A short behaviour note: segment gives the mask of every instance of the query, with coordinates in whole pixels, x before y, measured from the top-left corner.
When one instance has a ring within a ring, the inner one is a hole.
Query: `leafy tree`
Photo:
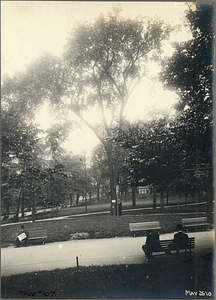
[[[178,149],[175,144],[173,138],[173,134],[170,127],[170,122],[165,119],[154,120],[148,123],[140,122],[126,126],[124,131],[122,131],[121,143],[122,147],[128,150],[125,154],[125,159],[124,168],[128,171],[127,179],[131,186],[152,185],[163,195],[163,192],[166,191],[168,201],[169,190],[171,189],[173,180],[178,175]],[[152,206],[156,206],[155,200]],[[163,205],[163,196],[162,199],[162,207]]]
[[[87,211],[87,200],[86,196],[87,192],[90,196],[91,195],[92,187],[92,179],[90,171],[89,173],[89,168],[87,167],[85,157],[81,157],[78,155],[64,155],[61,160],[63,167],[62,172],[63,170],[62,175],[64,178],[64,190],[67,195],[69,195],[70,199],[70,205],[72,205],[72,199],[75,194],[76,196],[76,204],[78,205],[79,201],[79,197],[82,196],[86,200],[85,203],[85,208]]]
[[[186,157],[185,161],[182,165],[182,170],[184,167],[185,183],[190,176],[191,180],[197,177],[197,172],[203,172],[203,175],[198,179],[202,181],[201,185],[203,189],[205,181],[205,188],[210,194],[208,198],[210,202],[207,210],[212,210],[212,200],[213,196],[212,187],[212,118],[213,80],[213,4],[201,4],[196,6],[190,5],[186,16],[191,28],[192,35],[192,39],[185,43],[176,44],[174,54],[171,58],[164,62],[164,68],[161,77],[167,87],[174,89],[178,92],[181,99],[178,106],[180,114],[176,124],[176,132],[178,132],[178,141],[182,151]]]
[[[163,40],[168,37],[171,27],[159,19],[147,19],[143,20],[138,18],[136,20],[124,19],[120,16],[118,9],[107,15],[109,16],[100,15],[94,24],[83,23],[78,25],[71,33],[64,58],[66,77],[64,83],[64,90],[62,98],[68,106],[87,126],[91,128],[103,145],[107,153],[109,169],[111,199],[116,199],[116,189],[119,160],[119,144],[113,139],[112,132],[112,126],[117,127],[121,130],[124,110],[130,96],[137,85],[145,74],[146,70],[146,61],[159,53]],[[99,111],[101,115],[101,119],[100,128],[89,121],[82,112],[93,107]]]
[[[192,153],[196,154],[197,158],[200,162],[202,159],[207,163],[211,163],[211,144],[212,122],[212,90],[213,76],[212,72],[213,64],[213,26],[212,22],[213,20],[212,5],[208,4],[202,4],[194,10],[190,9],[187,14],[187,17],[191,25],[191,29],[193,37],[190,41],[176,46],[176,50],[172,58],[167,60],[162,77],[166,85],[176,89],[180,96],[181,100],[178,107],[181,113],[179,120],[179,130],[181,130],[187,139],[187,144],[191,150]]]
[[[17,178],[17,164],[13,162],[12,157],[10,160],[2,162],[1,173],[1,211],[5,213],[5,217],[9,215],[10,211],[10,207],[13,207],[19,195],[19,191],[17,187],[13,184],[16,182]]]
[[[33,188],[31,183],[30,185],[31,177],[30,172],[32,172],[30,165],[33,167],[36,163],[36,158],[39,154],[40,150],[38,143],[38,131],[32,123],[26,121],[16,108],[16,102],[11,103],[4,97],[1,115],[2,116],[1,123],[2,134],[1,137],[1,148],[2,170],[2,193],[7,213],[9,213],[9,206],[13,204],[13,200],[17,202],[17,218],[18,218],[20,203],[22,200],[22,213],[24,216],[24,203],[25,199],[24,194],[24,190]],[[14,198],[10,191],[13,191]]]
[[[26,74],[19,74],[12,80],[6,80],[4,84],[4,91],[10,91],[10,99],[15,98],[25,107],[31,107],[31,110],[46,101],[52,102],[65,117],[72,111],[80,120],[92,130],[101,142],[107,152],[109,171],[111,199],[116,199],[116,188],[120,155],[118,143],[112,134],[112,127],[121,129],[124,111],[127,103],[134,90],[143,77],[147,73],[146,62],[159,56],[162,44],[169,35],[172,28],[159,18],[153,19],[149,18],[125,19],[121,17],[118,8],[106,16],[100,15],[94,23],[83,22],[75,27],[70,34],[68,43],[65,48],[65,53],[62,59],[46,55],[28,67]],[[85,112],[93,108],[98,112],[98,123],[91,123]]]
[[[107,188],[106,185],[107,180],[109,175],[108,168],[108,162],[107,155],[103,146],[104,145],[98,145],[94,150],[92,154],[91,163],[91,167],[90,169],[91,175],[95,183],[97,194],[97,199],[98,203],[100,199],[100,192],[104,186]]]

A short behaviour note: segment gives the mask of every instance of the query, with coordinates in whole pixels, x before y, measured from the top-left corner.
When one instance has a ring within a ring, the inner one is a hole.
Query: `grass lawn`
[[[58,269],[51,271],[34,272],[6,277],[2,277],[1,286],[1,294],[2,298],[30,299],[50,298],[57,299],[88,299],[95,298],[104,299],[119,298],[117,299],[130,298],[160,298],[173,299],[192,298],[213,299],[212,256],[201,257],[187,256],[183,254],[177,257],[177,255],[152,257],[152,260],[148,263],[137,265],[122,265],[98,266],[71,268],[62,270]],[[188,292],[208,292],[207,297],[192,297]]]
[[[174,255],[153,256],[150,262],[139,265],[120,265],[80,267],[60,270],[34,272],[10,276],[1,278],[1,298],[32,299],[50,298],[57,299],[88,299],[92,298],[109,299],[118,298],[116,299],[148,298],[181,299],[186,298],[190,299],[195,297],[190,295],[189,292],[204,292],[208,293],[195,298],[209,299],[213,299],[213,261],[211,253],[205,257],[192,255],[192,256],[182,254],[178,256]],[[181,222],[182,218],[187,217],[204,216],[200,213],[192,214],[181,212],[175,214],[167,211],[166,213],[160,214],[139,214],[123,215],[119,217],[108,215],[100,215],[76,217],[69,219],[61,220],[41,221],[25,224],[25,229],[38,228],[46,228],[48,237],[47,242],[67,241],[71,238],[71,234],[78,232],[85,232],[89,233],[89,238],[105,238],[129,236],[131,234],[129,230],[129,223],[133,222],[152,221],[159,221],[162,228],[160,233],[173,232],[177,224]],[[15,223],[1,228],[1,244],[3,248],[13,244],[15,238],[15,234],[20,228],[20,224]]]
[[[70,239],[72,234],[84,232],[89,234],[89,238],[107,238],[128,236],[132,235],[129,229],[129,223],[156,221],[160,222],[161,229],[160,233],[174,232],[177,224],[182,222],[180,221],[185,217],[196,216],[191,214],[186,215],[183,213],[173,214],[168,212],[163,214],[141,214],[123,215],[119,217],[108,215],[93,215],[78,217],[73,217],[70,219],[43,221],[38,221],[34,223],[28,222],[30,223],[25,224],[25,228],[31,230],[29,229],[45,228],[47,232],[47,237],[46,242],[48,243],[53,242],[66,241]],[[11,225],[1,227],[1,247],[13,246],[16,235],[20,228],[20,224],[15,223]],[[197,211],[197,216],[200,216]]]

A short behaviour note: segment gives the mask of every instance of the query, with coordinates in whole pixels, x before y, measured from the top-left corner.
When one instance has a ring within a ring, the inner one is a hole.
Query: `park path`
[[[44,270],[53,270],[60,267],[62,269],[72,267],[76,267],[78,262],[79,266],[100,265],[123,264],[140,264],[145,263],[146,259],[142,250],[141,247],[145,241],[145,237],[123,237],[119,238],[99,239],[74,240],[63,242],[58,242],[41,245],[17,248],[13,247],[1,248],[1,276],[8,276],[14,274],[18,274],[35,271],[34,272]],[[194,253],[205,254],[211,252],[214,246],[215,234],[215,230],[210,230],[208,231],[188,233],[189,237],[195,236],[195,246]],[[173,233],[169,233],[167,234],[161,234],[160,239],[173,239]]]

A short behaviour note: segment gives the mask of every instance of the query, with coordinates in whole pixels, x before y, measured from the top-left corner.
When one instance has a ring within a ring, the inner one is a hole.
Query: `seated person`
[[[20,232],[19,230],[16,240],[16,244],[18,248],[21,244],[25,244],[23,245],[27,246],[28,240],[29,235],[27,230],[24,229],[24,225],[21,225],[21,227]]]
[[[144,251],[148,258],[150,258],[151,255],[154,250],[157,251],[161,249],[160,243],[159,240],[159,235],[158,230],[150,230],[148,231],[147,232],[147,237],[145,245],[142,246],[143,251]]]
[[[183,232],[183,228],[181,224],[178,224],[176,228],[178,232],[174,236],[173,242],[173,246],[176,251],[177,255],[178,254],[180,249],[185,249],[186,245],[187,247],[188,241],[188,236],[187,234]]]

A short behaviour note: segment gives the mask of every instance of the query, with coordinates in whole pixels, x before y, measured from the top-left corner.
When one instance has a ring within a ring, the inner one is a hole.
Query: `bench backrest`
[[[188,245],[192,246],[190,247],[193,248],[195,247],[195,237],[192,237],[188,239]]]
[[[31,230],[27,231],[29,232],[29,238],[45,238],[47,237],[46,230],[47,229],[34,229],[36,230]]]
[[[142,230],[143,230],[160,229],[159,222],[159,221],[156,221],[152,222],[147,222],[133,223],[129,223],[129,227],[131,231]]]
[[[198,224],[202,223],[205,224],[207,223],[207,217],[199,217],[195,218],[188,218],[182,219],[182,221],[183,225]]]
[[[163,249],[168,249],[166,250],[170,249],[170,244],[174,241],[172,240],[160,240],[160,244]],[[192,237],[188,238],[188,243],[186,248],[189,249],[193,249],[195,246],[195,237]],[[185,249],[185,247],[181,247],[183,248],[179,248],[181,249]]]

